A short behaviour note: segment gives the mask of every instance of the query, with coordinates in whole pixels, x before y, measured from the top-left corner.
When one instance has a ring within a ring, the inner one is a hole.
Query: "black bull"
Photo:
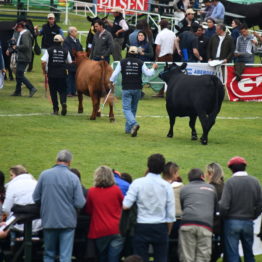
[[[173,128],[175,123],[175,119],[177,116],[182,117],[189,116],[190,120],[189,125],[192,131],[191,136],[191,140],[197,140],[197,133],[195,127],[197,117],[199,117],[203,132],[203,133],[200,139],[202,144],[205,145],[208,143],[208,134],[215,122],[216,117],[220,110],[225,93],[223,84],[221,82],[216,76],[210,75],[203,75],[199,76],[191,75],[186,75],[182,70],[186,68],[187,64],[185,63],[180,67],[174,63],[171,65],[167,64],[163,72],[160,73],[160,78],[168,84],[166,96],[166,109],[169,115],[170,127],[167,137],[173,137]]]

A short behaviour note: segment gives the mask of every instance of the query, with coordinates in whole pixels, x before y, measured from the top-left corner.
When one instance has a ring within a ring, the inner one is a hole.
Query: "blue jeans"
[[[107,261],[114,262],[119,262],[120,258],[120,254],[123,248],[124,242],[124,238],[118,234],[116,235],[112,235],[103,237],[96,239],[95,240],[96,247],[98,251],[99,262],[109,262]]]
[[[75,230],[73,229],[44,229],[44,244],[45,248],[44,253],[44,262],[55,262],[56,260],[56,256],[59,256],[59,261],[62,262],[71,262],[72,253],[73,249],[74,235]]]
[[[238,249],[239,241],[241,241],[243,249],[245,262],[255,262],[255,261],[252,248],[254,238],[253,225],[253,221],[251,220],[243,220],[229,219],[224,221],[224,232],[225,250],[227,261],[234,262],[239,262],[239,256]]]
[[[137,108],[139,100],[141,96],[141,90],[139,89],[135,89],[137,90],[122,90],[122,102],[123,112],[125,116],[126,119],[125,130],[126,133],[130,133],[131,130],[133,126],[137,124],[136,117]]]

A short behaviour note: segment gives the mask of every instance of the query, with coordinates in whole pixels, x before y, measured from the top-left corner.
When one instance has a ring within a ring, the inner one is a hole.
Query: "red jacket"
[[[121,216],[122,211],[122,207],[123,195],[121,191],[118,186],[114,185],[106,188],[97,187],[93,187],[88,190],[87,199],[87,204],[85,210],[91,217],[91,220],[88,234],[88,238],[94,239],[115,234],[119,234],[119,224]]]

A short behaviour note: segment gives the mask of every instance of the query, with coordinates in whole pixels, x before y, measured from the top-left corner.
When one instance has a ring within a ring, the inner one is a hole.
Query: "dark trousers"
[[[31,72],[33,68],[34,58],[34,53],[32,50],[32,59],[28,66],[28,70],[26,71]]]
[[[48,77],[48,81],[50,93],[51,98],[53,105],[53,109],[54,111],[58,111],[59,109],[58,102],[57,93],[59,93],[61,105],[66,103],[67,94],[67,90],[66,77],[62,78],[54,78]]]
[[[110,58],[111,57],[108,56],[104,57],[104,59],[100,58],[102,57],[95,57],[92,59],[96,61],[100,61],[104,60],[108,62],[109,65],[110,63]]]
[[[168,230],[166,222],[161,224],[136,224],[135,226],[134,241],[133,245],[134,247],[134,254],[136,254],[142,257],[144,262],[148,262],[149,260],[149,244],[151,244],[153,248],[153,252],[154,262],[167,262],[168,246]]]
[[[21,93],[21,89],[22,83],[30,90],[34,89],[34,87],[31,83],[24,75],[25,70],[28,64],[28,62],[17,62],[16,75],[16,88],[15,93],[19,94]]]
[[[76,72],[69,72],[67,78],[67,94],[70,95],[76,95],[76,91],[75,76]]]

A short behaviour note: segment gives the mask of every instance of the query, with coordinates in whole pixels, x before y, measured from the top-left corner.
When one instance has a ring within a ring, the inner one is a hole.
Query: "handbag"
[[[41,50],[36,39],[35,40],[34,48],[34,52],[36,55],[40,55],[41,54]]]
[[[13,72],[17,71],[16,70],[17,62],[17,54],[18,53],[14,52],[11,54],[10,61],[10,67]]]

